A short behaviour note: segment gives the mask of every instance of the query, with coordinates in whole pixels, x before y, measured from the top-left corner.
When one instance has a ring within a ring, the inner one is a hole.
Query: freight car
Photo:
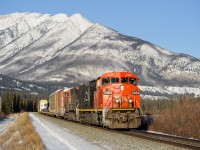
[[[38,112],[43,112],[47,110],[48,106],[48,101],[46,100],[40,100],[38,103],[38,104],[37,108]]]
[[[52,114],[58,117],[62,117],[68,120],[70,120],[107,127],[112,129],[123,128],[137,128],[141,125],[140,104],[140,90],[138,86],[138,77],[134,74],[130,72],[111,72],[104,74],[95,80],[85,83],[73,88],[69,89],[61,89],[50,95],[49,106],[49,114]]]
[[[63,89],[60,89],[50,95],[49,104],[49,114],[53,116],[59,117],[63,117],[65,113],[65,107],[66,103],[65,92],[69,89],[67,88]]]

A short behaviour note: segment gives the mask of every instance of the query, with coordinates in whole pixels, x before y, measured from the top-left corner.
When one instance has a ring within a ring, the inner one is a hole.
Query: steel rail
[[[138,130],[133,130],[129,131],[114,131],[122,134],[125,134],[131,136],[132,136],[149,140],[157,142],[165,143],[171,145],[177,146],[179,147],[191,149],[195,149],[196,150],[196,149],[200,150],[200,140],[196,139],[191,139],[169,135],[154,133]]]

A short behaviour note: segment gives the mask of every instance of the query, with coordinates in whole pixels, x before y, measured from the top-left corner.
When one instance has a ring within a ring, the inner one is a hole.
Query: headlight
[[[125,90],[124,89],[124,86],[122,84],[120,87],[121,91]]]
[[[116,100],[116,103],[120,102],[118,101],[120,100]]]
[[[112,93],[113,92],[109,90],[105,90],[107,91],[104,91],[104,95],[111,95]]]
[[[133,100],[129,99],[129,103],[132,103],[132,101]]]

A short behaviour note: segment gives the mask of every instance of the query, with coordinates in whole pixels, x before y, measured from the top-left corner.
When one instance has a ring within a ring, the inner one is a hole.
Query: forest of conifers
[[[27,111],[32,112],[37,111],[37,103],[40,98],[41,97],[35,94],[25,93],[25,94],[23,93],[10,90],[8,91],[2,92],[0,96],[1,98],[1,112],[2,112],[7,115],[8,114],[13,113],[17,113],[23,111]]]

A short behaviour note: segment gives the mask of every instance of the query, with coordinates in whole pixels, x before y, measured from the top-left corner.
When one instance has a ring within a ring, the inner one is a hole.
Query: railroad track
[[[196,149],[200,150],[200,140],[192,139],[188,139],[186,138],[173,136],[169,135],[165,135],[161,134],[153,133],[148,132],[139,130],[132,130],[128,131],[113,131],[115,132],[122,133],[120,134],[125,134],[131,136],[132,136],[149,140],[153,141],[158,142],[164,143],[176,146],[184,148],[193,149],[197,150]]]
[[[113,132],[126,135],[140,138],[156,142],[163,143],[176,146],[178,147],[190,149],[200,150],[200,140],[190,139],[181,137],[166,135],[162,134],[152,133],[140,130],[133,130],[135,129],[127,130],[113,130],[105,128],[99,126],[84,124],[72,121],[69,121],[83,126],[89,126],[95,128],[97,128],[103,130],[107,130],[109,132]],[[50,116],[45,116],[48,117]]]
[[[163,143],[170,145],[172,145],[183,148],[198,150],[200,150],[200,140],[195,139],[191,139],[180,137],[169,135],[154,133],[144,131],[140,130],[130,129],[132,130],[112,130],[107,128],[103,128],[98,126],[93,125],[89,125],[91,127],[92,126],[92,127],[104,130],[108,130],[110,132],[115,132],[117,133],[126,135],[140,138],[156,142]],[[80,125],[89,126],[85,124],[84,124],[82,124]],[[74,123],[78,123],[78,124],[80,123],[76,122]]]

